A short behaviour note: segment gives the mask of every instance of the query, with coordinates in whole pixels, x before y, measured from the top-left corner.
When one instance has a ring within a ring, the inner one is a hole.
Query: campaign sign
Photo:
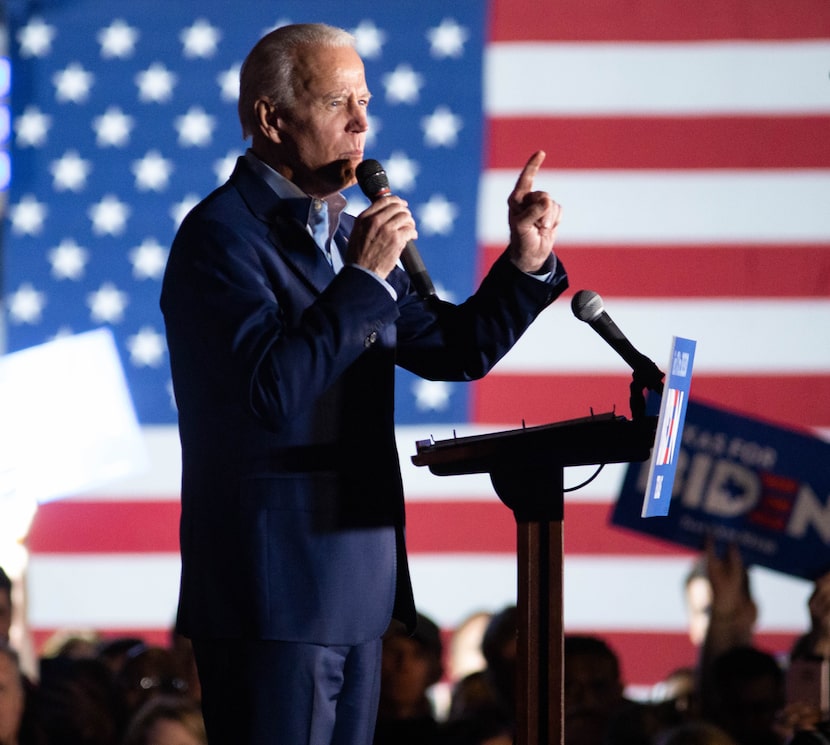
[[[664,386],[657,426],[655,446],[651,458],[646,491],[642,507],[641,517],[666,516],[669,511],[672,489],[676,471],[689,395],[696,341],[674,336],[672,345],[669,374]]]
[[[746,563],[765,567],[812,581],[830,568],[830,442],[690,400],[680,444],[669,515],[643,521],[640,514],[649,472],[649,463],[629,465],[611,520],[612,524],[699,550],[709,535],[719,544],[737,544]]]

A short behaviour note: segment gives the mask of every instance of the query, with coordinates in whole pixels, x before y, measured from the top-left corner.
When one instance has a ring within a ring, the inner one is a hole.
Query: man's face
[[[363,64],[357,52],[351,47],[310,47],[300,56],[295,83],[295,103],[290,112],[278,111],[279,161],[276,168],[311,196],[324,197],[355,183],[355,168],[362,161],[366,132],[368,128],[367,109],[370,96],[365,79]]]
[[[8,642],[12,619],[11,602],[10,594],[4,589],[0,591],[0,642]]]
[[[392,636],[383,640],[381,696],[387,701],[399,706],[412,706],[422,701],[428,687],[433,683],[432,676],[435,665],[424,647],[414,639],[402,636]]]

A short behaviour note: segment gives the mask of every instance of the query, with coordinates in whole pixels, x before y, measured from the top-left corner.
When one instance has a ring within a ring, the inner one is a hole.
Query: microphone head
[[[366,197],[373,201],[380,197],[389,195],[391,192],[388,177],[383,167],[377,160],[367,159],[358,164],[356,171],[356,177],[359,185]]]
[[[598,293],[588,290],[579,290],[573,297],[571,303],[572,312],[579,320],[590,323],[597,319],[604,311],[603,301]]]

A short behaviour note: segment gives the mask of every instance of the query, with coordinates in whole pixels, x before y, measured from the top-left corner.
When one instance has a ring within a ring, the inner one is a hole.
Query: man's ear
[[[264,98],[259,98],[254,104],[259,130],[265,137],[273,142],[280,142],[280,133],[281,121],[276,108],[271,102]]]

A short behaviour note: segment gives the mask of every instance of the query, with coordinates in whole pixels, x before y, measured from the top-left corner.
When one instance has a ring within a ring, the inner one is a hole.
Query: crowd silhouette
[[[809,602],[810,625],[788,650],[765,650],[754,645],[754,628],[758,618],[748,574],[735,548],[718,555],[711,545],[689,572],[687,590],[693,581],[702,581],[702,633],[690,622],[690,635],[699,644],[699,655],[687,668],[669,671],[649,701],[628,698],[618,655],[601,635],[566,634],[564,641],[564,728],[566,745],[829,745],[828,710],[787,681],[793,670],[813,669],[828,677],[818,687],[830,688],[830,573],[816,580]],[[137,637],[99,639],[95,635],[65,633],[50,640],[40,652],[36,676],[26,675],[10,642],[12,583],[0,567],[0,745],[206,745],[198,678],[189,641],[171,632],[168,646],[151,645]],[[374,745],[510,745],[514,740],[516,648],[516,607],[476,613],[450,633],[422,614],[412,635],[399,625],[392,625],[384,636],[380,702]]]

